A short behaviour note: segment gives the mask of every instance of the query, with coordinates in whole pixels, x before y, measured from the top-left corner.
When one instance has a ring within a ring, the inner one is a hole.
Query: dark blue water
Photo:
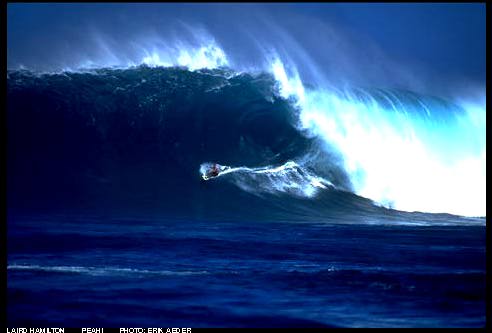
[[[12,326],[148,326],[235,327],[264,326],[435,327],[479,327],[485,324],[485,227],[443,226],[439,227],[344,225],[326,223],[228,222],[152,219],[116,219],[93,216],[38,216],[10,218],[9,222],[8,249],[8,324]]]
[[[368,327],[480,327],[485,325],[485,219],[438,214],[412,213],[386,209],[351,192],[350,179],[341,166],[336,152],[320,151],[319,140],[298,131],[295,126],[297,111],[291,102],[275,94],[275,82],[270,75],[231,75],[227,70],[190,72],[182,68],[142,68],[42,75],[19,71],[7,73],[8,124],[7,192],[8,218],[7,316],[9,326],[246,327],[294,327],[317,326]],[[256,173],[250,169],[204,181],[199,172],[201,163],[215,161],[225,165],[276,168],[305,155],[317,151],[316,160],[285,172]],[[328,179],[333,186],[318,188],[315,196],[302,196],[313,174]]]

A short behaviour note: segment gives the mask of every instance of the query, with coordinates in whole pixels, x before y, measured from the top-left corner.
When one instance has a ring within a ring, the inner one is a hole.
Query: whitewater
[[[486,179],[485,112],[485,101],[473,103],[464,101],[452,102],[432,96],[423,96],[408,92],[390,91],[379,89],[372,91],[365,89],[334,91],[324,89],[306,90],[296,71],[289,78],[281,61],[277,59],[272,65],[272,71],[280,86],[280,94],[286,98],[293,97],[300,110],[299,129],[323,138],[326,143],[326,149],[335,149],[342,155],[345,167],[350,176],[355,193],[389,207],[401,210],[440,213],[444,212],[468,216],[485,216]]]

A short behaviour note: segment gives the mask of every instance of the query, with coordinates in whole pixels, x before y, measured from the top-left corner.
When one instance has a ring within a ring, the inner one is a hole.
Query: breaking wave
[[[330,86],[304,84],[294,66],[283,63],[279,57],[273,56],[264,70],[238,71],[231,68],[224,51],[213,43],[206,46],[147,53],[140,63],[123,68],[97,68],[43,74],[22,70],[8,71],[9,193],[11,205],[45,205],[47,201],[63,206],[75,202],[133,205],[138,202],[152,202],[177,211],[202,199],[205,206],[220,210],[218,200],[237,201],[234,206],[245,206],[240,191],[262,201],[297,200],[293,207],[314,207],[324,214],[348,208],[339,201],[360,202],[365,207],[477,216],[485,216],[485,103],[445,99],[397,89],[359,88],[338,89]],[[216,178],[205,182],[200,178],[210,166],[208,162],[228,167]],[[208,209],[201,207],[199,215]]]

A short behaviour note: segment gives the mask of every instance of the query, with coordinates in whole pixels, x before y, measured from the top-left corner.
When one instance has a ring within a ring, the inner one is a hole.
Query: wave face
[[[339,91],[305,87],[296,75],[289,75],[280,61],[273,62],[270,71],[247,73],[224,68],[223,53],[216,49],[197,55],[201,63],[211,64],[200,57],[212,57],[212,69],[140,66],[123,69],[101,69],[53,74],[37,74],[27,71],[8,71],[8,177],[9,209],[95,207],[103,209],[161,211],[174,215],[192,215],[201,217],[290,219],[307,218],[318,219],[363,214],[397,216],[410,223],[417,214],[408,214],[391,209],[477,216],[485,216],[485,110],[479,107],[466,106],[405,91],[373,90],[366,89]],[[219,176],[205,181],[201,176],[208,167],[209,162],[228,167]],[[161,65],[162,60],[150,57],[147,63]],[[182,56],[185,66],[195,58]],[[452,219],[433,216],[428,219],[438,221]]]

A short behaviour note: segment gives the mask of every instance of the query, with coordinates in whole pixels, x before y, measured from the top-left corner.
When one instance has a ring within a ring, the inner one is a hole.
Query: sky
[[[484,86],[486,61],[485,42],[485,4],[435,4],[307,3],[262,4],[258,3],[198,4],[149,3],[145,4],[119,3],[100,4],[96,3],[76,4],[25,4],[8,4],[7,21],[7,62],[10,69],[22,67],[35,70],[57,70],[76,67],[89,63],[101,66],[141,61],[142,55],[165,46],[185,41],[188,45],[212,39],[224,50],[233,66],[260,67],[266,53],[272,50],[291,61],[308,80],[320,74],[331,81],[349,82],[364,85],[398,86],[425,90],[432,86]]]

